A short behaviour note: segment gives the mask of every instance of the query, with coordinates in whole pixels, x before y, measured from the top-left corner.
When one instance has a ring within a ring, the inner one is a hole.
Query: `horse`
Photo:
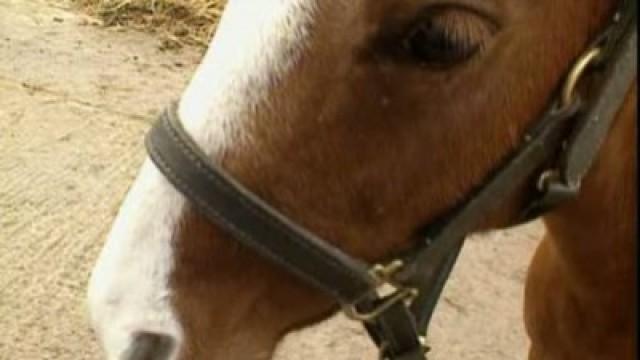
[[[173,118],[198,148],[188,158],[205,158],[279,213],[328,243],[335,251],[374,265],[413,248],[423,228],[450,214],[488,180],[511,153],[531,142],[530,132],[565,82],[564,105],[570,109],[578,93],[588,100],[592,80],[586,70],[585,52],[618,12],[618,0],[290,0],[230,0],[217,31],[197,71],[177,103]],[[146,159],[124,201],[90,278],[88,300],[92,325],[109,359],[187,359],[271,360],[276,344],[288,333],[327,318],[344,305],[296,273],[243,245],[233,224],[211,221],[179,184],[181,174],[170,177],[171,167],[162,168],[153,157]],[[618,98],[611,122],[577,193],[535,215],[543,219],[547,231],[531,260],[525,286],[524,322],[531,344],[528,359],[632,359],[636,357],[636,158],[636,76]],[[538,190],[531,184],[550,178],[535,173],[509,183],[500,205],[485,209],[468,233],[509,227],[520,222],[522,210]],[[347,262],[342,254],[319,264]],[[394,305],[415,300],[407,292]],[[303,267],[311,258],[290,260]],[[350,312],[353,317],[368,320],[361,312]],[[561,151],[567,143],[563,137],[556,150]],[[241,197],[229,211],[247,201]]]

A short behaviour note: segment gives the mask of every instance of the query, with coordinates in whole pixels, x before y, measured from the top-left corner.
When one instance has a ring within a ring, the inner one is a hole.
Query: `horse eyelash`
[[[430,40],[442,41],[441,45],[447,46],[452,43],[455,47],[450,49],[453,51],[452,62],[456,56],[460,55],[462,61],[465,56],[471,57],[476,53],[484,50],[488,40],[496,30],[493,24],[477,14],[469,14],[469,11],[456,9],[458,10],[439,9],[431,11],[418,22],[414,24],[406,37],[404,43],[404,48],[411,52],[415,52],[412,42],[421,31],[426,34],[430,32],[432,36],[435,31],[435,38],[431,38]],[[421,57],[413,53],[413,57]],[[449,59],[442,59],[446,62]]]

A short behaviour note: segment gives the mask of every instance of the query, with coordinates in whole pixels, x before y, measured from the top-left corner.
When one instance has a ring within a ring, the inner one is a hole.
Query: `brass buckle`
[[[369,311],[365,312],[358,311],[355,305],[351,305],[344,308],[344,313],[349,319],[362,322],[371,322],[375,320],[387,310],[401,301],[406,301],[411,302],[418,296],[418,290],[411,288],[403,288],[396,291],[392,294],[384,298],[382,302],[373,309]]]
[[[371,276],[375,279],[377,286],[376,290],[380,293],[387,289],[391,288],[390,294],[381,297],[381,302],[373,309],[366,312],[362,312],[357,309],[357,304],[350,305],[346,306],[343,310],[345,314],[349,319],[362,322],[370,322],[376,319],[387,310],[393,306],[403,301],[411,303],[417,297],[419,293],[417,289],[404,287],[398,284],[393,280],[393,276],[399,272],[404,266],[404,262],[400,260],[396,260],[386,265],[378,264],[372,267],[370,271]]]

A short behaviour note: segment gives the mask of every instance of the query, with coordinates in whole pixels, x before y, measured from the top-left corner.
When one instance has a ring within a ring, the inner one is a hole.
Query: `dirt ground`
[[[178,52],[162,52],[159,39],[135,32],[106,30],[91,25],[91,21],[57,3],[46,3],[41,0],[0,0],[0,360],[59,359],[63,360],[100,359],[100,353],[87,323],[84,300],[87,278],[112,220],[124,195],[144,156],[142,137],[157,112],[169,101],[179,96],[200,57],[199,49],[184,48]],[[468,243],[436,314],[429,340],[435,349],[432,359],[489,360],[525,359],[527,345],[521,318],[522,291],[526,265],[541,233],[540,223],[525,227],[472,238]],[[358,360],[375,359],[375,352],[359,326],[338,316],[313,328],[289,336],[279,348],[277,360]]]

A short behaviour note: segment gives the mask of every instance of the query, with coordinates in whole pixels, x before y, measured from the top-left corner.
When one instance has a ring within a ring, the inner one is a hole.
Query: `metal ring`
[[[571,106],[571,105],[575,99],[575,90],[580,80],[587,69],[596,62],[602,53],[600,48],[597,47],[590,50],[580,57],[568,75],[567,79],[563,87],[560,102],[561,100],[561,107],[564,108]]]

